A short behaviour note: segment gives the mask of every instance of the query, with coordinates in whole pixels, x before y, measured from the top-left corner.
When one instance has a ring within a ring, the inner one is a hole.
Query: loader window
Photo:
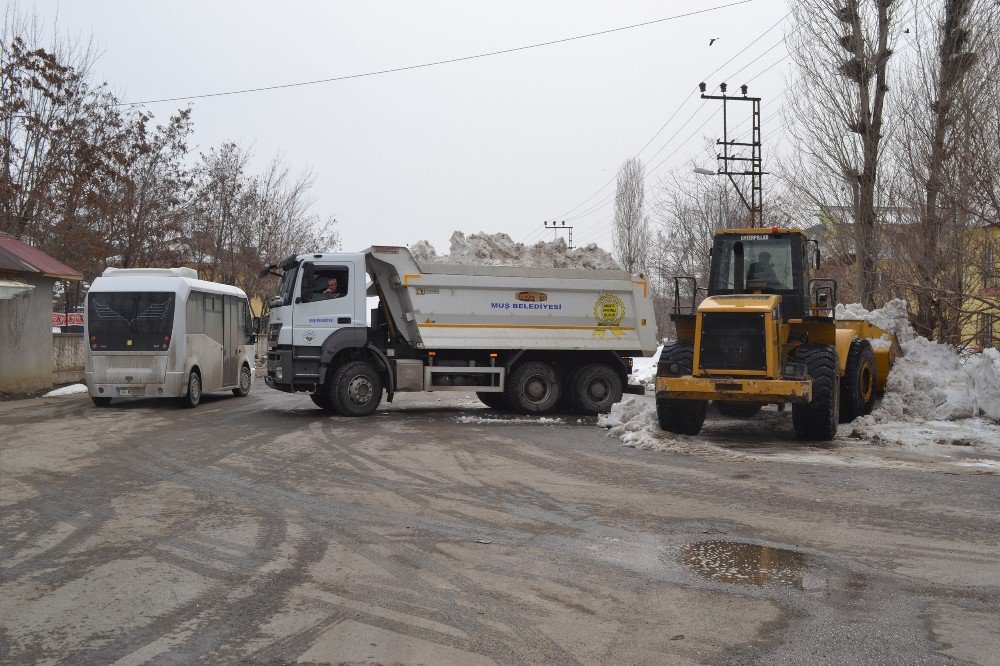
[[[711,287],[713,292],[734,291],[736,283],[734,272],[736,264],[734,256],[737,242],[742,244],[744,276],[742,282],[744,286],[751,280],[765,280],[768,290],[779,291],[789,291],[795,289],[792,256],[792,243],[790,239],[772,238],[757,240],[734,238],[721,238],[716,249],[718,254],[714,257]]]

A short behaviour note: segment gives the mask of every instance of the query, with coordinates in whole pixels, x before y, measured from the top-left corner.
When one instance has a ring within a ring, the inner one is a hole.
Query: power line
[[[140,105],[229,96],[321,84],[375,76],[438,66],[502,55],[566,43],[638,28],[712,12],[748,3],[755,0],[739,0],[726,4],[629,25],[553,40],[516,47],[452,58],[367,72],[313,80],[234,90],[120,103],[115,106],[130,105]]]
[[[777,21],[765,30],[739,51],[703,78],[709,79],[752,47],[786,19],[792,12],[788,12]],[[664,123],[636,154],[640,156],[676,116],[687,102],[693,97],[696,89],[692,88],[689,94],[670,115]],[[575,206],[557,217],[561,218],[566,217],[598,195],[610,184],[615,180],[616,176],[613,177],[591,195]],[[777,44],[763,53],[765,54],[777,46]],[[751,62],[756,62],[759,57]]]

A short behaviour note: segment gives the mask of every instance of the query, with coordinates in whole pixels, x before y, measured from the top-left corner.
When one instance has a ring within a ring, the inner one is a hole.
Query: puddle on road
[[[739,542],[712,540],[691,544],[683,551],[682,562],[704,578],[726,583],[761,586],[767,583],[775,583],[803,590],[803,575],[807,559],[804,554],[784,549]]]

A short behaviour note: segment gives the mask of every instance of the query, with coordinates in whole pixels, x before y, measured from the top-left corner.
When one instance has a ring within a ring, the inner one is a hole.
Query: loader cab
[[[807,315],[810,264],[819,260],[812,243],[798,230],[776,229],[747,229],[716,232],[711,253],[711,262],[708,291],[708,296],[753,294],[751,293],[776,294],[782,297],[782,320],[799,319]]]

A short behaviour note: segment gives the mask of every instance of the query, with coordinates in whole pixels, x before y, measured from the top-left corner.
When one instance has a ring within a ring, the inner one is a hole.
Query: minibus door
[[[239,381],[239,360],[238,355],[242,340],[240,324],[240,311],[242,304],[239,298],[226,295],[225,300],[224,324],[223,375],[223,386],[236,386]]]

